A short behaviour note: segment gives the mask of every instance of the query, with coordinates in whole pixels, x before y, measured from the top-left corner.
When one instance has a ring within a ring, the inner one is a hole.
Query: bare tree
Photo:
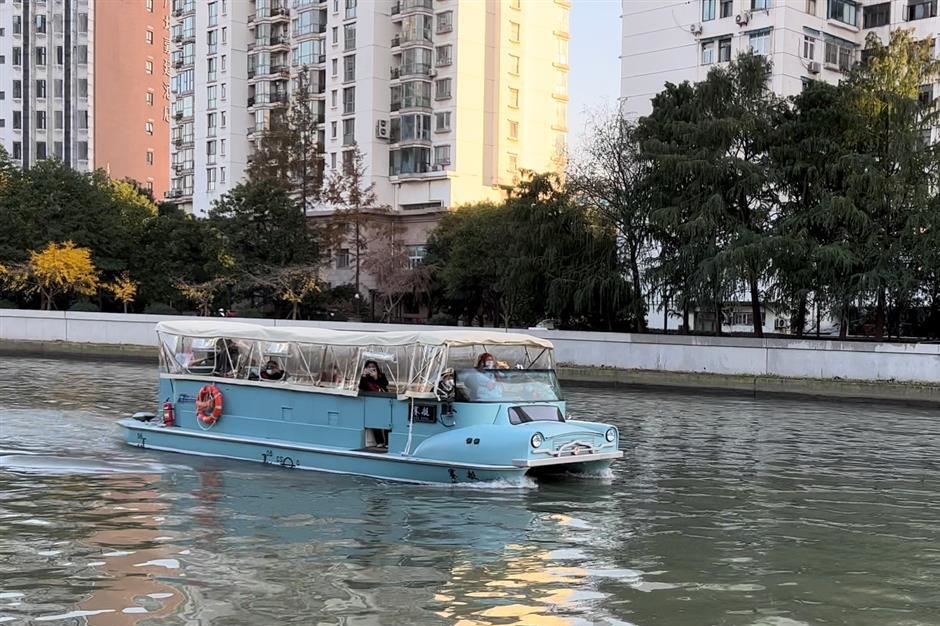
[[[635,125],[618,112],[604,114],[595,119],[581,154],[577,155],[570,168],[569,186],[578,201],[585,203],[600,216],[610,222],[616,229],[623,259],[631,276],[636,296],[634,305],[637,322],[643,331],[646,327],[646,311],[643,284],[642,267],[652,245],[650,218],[652,208],[651,196],[645,187],[647,165],[642,158]]]
[[[412,264],[406,246],[401,238],[402,228],[389,225],[379,231],[379,235],[374,241],[362,266],[376,280],[376,290],[382,298],[383,320],[390,322],[393,313],[406,295],[426,294],[431,285],[431,274],[430,269],[421,264]]]
[[[276,297],[290,304],[291,308],[290,319],[298,319],[301,304],[310,296],[321,291],[321,284],[319,278],[319,270],[316,266],[308,265],[295,265],[285,267],[273,268],[261,275],[248,275],[248,280],[253,286],[273,289]]]
[[[363,255],[368,248],[370,228],[376,215],[387,212],[387,207],[378,206],[374,183],[367,183],[367,169],[364,157],[358,146],[354,144],[352,150],[343,153],[342,169],[331,171],[326,180],[324,187],[323,197],[326,202],[335,206],[336,210],[328,238],[334,245],[339,242],[348,240],[348,230],[352,229],[352,238],[355,266],[355,292],[358,296],[357,303],[361,300],[361,275]]]

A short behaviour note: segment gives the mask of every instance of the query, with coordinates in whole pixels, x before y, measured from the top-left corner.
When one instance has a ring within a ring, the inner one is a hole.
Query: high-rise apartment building
[[[170,77],[169,54],[170,42],[168,0],[95,0],[94,83],[94,167],[105,169],[115,179],[131,178],[152,191],[156,199],[162,199],[167,189],[169,178],[169,86]]]
[[[94,163],[93,137],[94,77],[92,54],[94,39],[94,3],[87,0],[36,1],[22,0],[6,0],[0,3],[0,142],[15,161],[27,167],[42,159],[56,157],[80,170],[88,171]]]
[[[175,0],[172,13],[172,35],[171,186],[168,196],[199,215],[242,178],[255,143],[270,126],[272,116],[285,111],[302,75],[309,82],[326,170],[342,168],[355,144],[364,156],[370,181],[375,183],[378,202],[398,212],[435,212],[463,203],[499,197],[504,186],[512,184],[520,167],[541,171],[557,169],[566,137],[568,10],[567,0],[495,0],[459,3],[455,0],[295,0],[291,1]]]
[[[0,142],[16,161],[26,168],[45,158],[56,158],[82,172],[103,167],[116,179],[131,177],[161,196],[167,185],[168,89],[166,0],[0,0]]]
[[[647,115],[651,109],[650,99],[662,90],[666,82],[702,81],[712,66],[729,61],[742,51],[752,49],[768,56],[773,63],[772,88],[783,97],[800,93],[806,80],[816,79],[837,82],[854,63],[861,60],[867,35],[874,31],[887,43],[890,30],[899,28],[912,29],[917,38],[931,40],[940,52],[940,20],[937,0],[696,0],[680,3],[656,0],[623,0],[622,92],[624,113],[633,116]]]

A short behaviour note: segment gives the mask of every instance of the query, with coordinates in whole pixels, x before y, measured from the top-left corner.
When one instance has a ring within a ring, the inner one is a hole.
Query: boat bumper
[[[538,459],[514,459],[512,463],[517,467],[540,467],[558,465],[586,463],[598,461],[613,460],[618,459],[623,457],[623,451],[619,450],[611,452],[594,453],[578,455],[576,454]]]

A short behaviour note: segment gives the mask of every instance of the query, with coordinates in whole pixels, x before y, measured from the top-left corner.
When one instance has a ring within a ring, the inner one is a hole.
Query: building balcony
[[[395,35],[391,40],[391,46],[392,48],[399,47],[401,44],[401,39],[400,35]]]
[[[286,7],[272,7],[270,8],[263,8],[256,11],[256,13],[248,16],[247,21],[250,23],[271,22],[272,23],[289,22],[290,18],[290,10]]]
[[[392,5],[391,12],[391,16],[398,18],[412,13],[419,12],[433,13],[433,4],[432,0],[401,0]]]
[[[269,38],[269,46],[274,49],[280,49],[289,50],[290,46],[290,40],[288,36],[284,35],[276,35]]]
[[[392,79],[395,79],[407,76],[429,76],[433,68],[431,64],[416,63],[414,64],[406,64],[390,68],[390,74]]]

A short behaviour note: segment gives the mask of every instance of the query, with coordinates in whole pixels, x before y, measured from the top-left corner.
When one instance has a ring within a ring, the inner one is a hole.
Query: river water
[[[124,445],[113,419],[154,407],[155,368],[143,365],[19,358],[0,363],[0,623],[122,625],[414,624],[479,625],[792,626],[815,625],[888,626],[940,624],[940,415],[937,411],[865,404],[750,399],[615,389],[568,388],[570,410],[619,425],[626,455],[609,478],[496,489],[415,486],[141,450]]]

